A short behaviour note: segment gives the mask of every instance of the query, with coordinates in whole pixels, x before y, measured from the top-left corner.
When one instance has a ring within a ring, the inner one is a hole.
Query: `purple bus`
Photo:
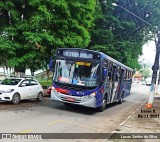
[[[100,111],[104,111],[107,104],[115,102],[122,103],[124,98],[127,97],[130,93],[132,81],[133,70],[105,54],[103,53],[85,49],[73,48],[59,48],[56,52],[56,60],[54,70],[53,80],[51,94],[51,99],[54,101],[58,101],[63,102],[65,106],[70,106],[68,105],[74,104],[89,107],[96,108]]]

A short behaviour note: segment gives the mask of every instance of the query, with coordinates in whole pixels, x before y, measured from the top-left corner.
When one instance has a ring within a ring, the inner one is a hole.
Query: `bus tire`
[[[68,106],[67,107],[72,105],[69,103],[64,102],[64,106]]]
[[[119,101],[118,100],[118,104],[122,104],[123,102],[124,96],[124,92],[123,92],[121,97]]]
[[[103,112],[105,110],[107,103],[107,98],[105,94],[103,98],[102,106],[98,107],[98,111],[101,112]]]

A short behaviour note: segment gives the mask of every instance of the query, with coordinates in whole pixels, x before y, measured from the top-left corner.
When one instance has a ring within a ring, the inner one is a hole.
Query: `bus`
[[[59,48],[56,52],[55,59],[55,63],[53,79],[51,90],[51,100],[63,102],[65,106],[70,106],[68,105],[74,104],[93,108],[97,108],[101,112],[105,110],[107,104],[115,102],[122,103],[124,98],[128,96],[130,93],[132,81],[133,70],[125,65],[112,58],[105,54],[101,52],[97,52],[92,50],[75,48]]]

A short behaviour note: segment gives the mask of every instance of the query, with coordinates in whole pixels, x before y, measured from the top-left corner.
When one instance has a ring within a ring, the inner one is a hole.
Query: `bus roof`
[[[80,52],[80,50],[89,52],[96,53],[101,55],[101,59],[100,57],[101,61],[107,59],[111,61],[115,64],[121,66],[121,67],[131,71],[133,71],[133,69],[127,66],[116,60],[105,54],[101,52],[91,50],[87,49],[79,48],[59,48],[56,50],[72,50],[76,51],[79,50]]]
[[[122,66],[121,67],[131,71],[133,71],[133,69],[127,66],[116,60],[105,54],[101,52],[99,52],[101,55],[103,59],[101,60],[106,59],[107,59],[118,65]]]

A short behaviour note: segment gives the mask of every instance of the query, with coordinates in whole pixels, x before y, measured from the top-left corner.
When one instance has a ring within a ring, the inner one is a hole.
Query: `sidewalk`
[[[159,139],[111,139],[112,137],[107,141],[110,142],[145,142],[149,142],[153,141],[160,142],[160,102],[160,98],[155,98],[154,101],[153,108],[151,109],[146,109],[145,104],[146,106],[146,102],[145,102],[141,105],[129,116],[120,124],[119,128],[115,129],[117,130],[113,132],[116,133],[136,133],[140,134],[142,133],[146,133],[146,135],[150,135],[151,136],[148,136],[153,138],[149,133],[159,133],[159,134],[154,135],[159,137]],[[115,136],[113,135],[112,135],[113,137]]]

